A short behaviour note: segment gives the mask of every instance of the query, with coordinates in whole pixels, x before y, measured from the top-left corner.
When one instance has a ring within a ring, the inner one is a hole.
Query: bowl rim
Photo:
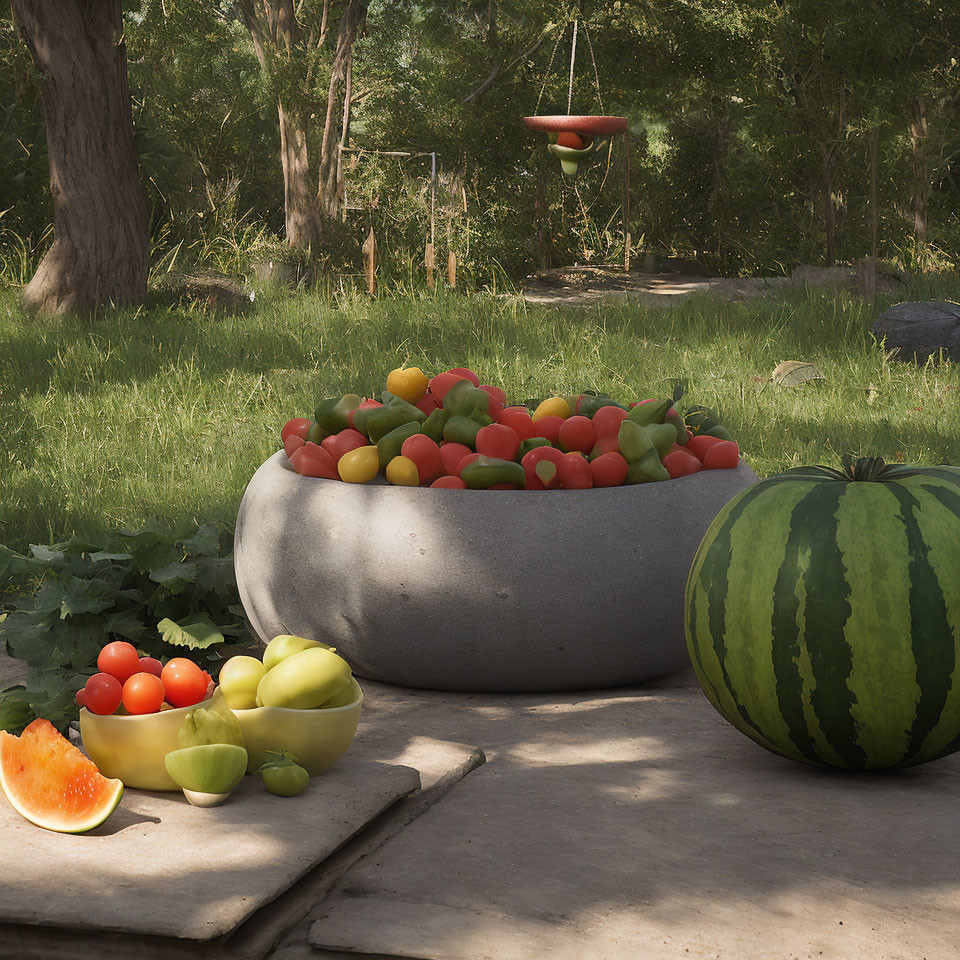
[[[226,707],[226,702],[218,684],[209,697],[194,704],[184,707],[141,714],[97,714],[85,707],[80,707],[79,718],[81,722],[87,717],[93,718],[92,722],[105,722],[136,721],[145,722],[160,717],[166,717],[184,715],[191,710],[204,707],[210,705],[218,696]]]

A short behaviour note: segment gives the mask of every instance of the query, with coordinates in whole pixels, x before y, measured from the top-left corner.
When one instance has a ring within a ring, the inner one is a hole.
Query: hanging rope
[[[564,23],[562,29],[558,29],[557,37],[544,75],[534,112],[534,114],[539,114],[539,107],[550,73],[558,49],[566,30],[566,23]]]
[[[568,94],[567,115],[571,115],[572,93],[577,40],[578,24],[578,20],[574,18],[573,25],[571,55],[568,86]]]
[[[598,72],[591,39],[585,21],[584,29],[591,57],[595,79],[596,90],[601,114],[605,113],[603,106],[601,88],[600,88]]]

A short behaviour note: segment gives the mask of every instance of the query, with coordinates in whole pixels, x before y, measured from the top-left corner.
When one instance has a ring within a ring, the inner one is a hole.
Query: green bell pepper
[[[655,449],[653,441],[647,430],[628,418],[622,421],[618,433],[618,441],[621,453],[628,463],[632,463],[638,461],[650,451]]]
[[[670,399],[652,401],[639,404],[631,409],[626,418],[641,426],[646,426],[652,423],[662,424],[665,417],[672,404]]]
[[[414,421],[410,421],[394,428],[382,437],[377,443],[379,462],[381,469],[386,469],[387,464],[395,457],[400,455],[402,445],[406,439],[420,432],[420,424]]]
[[[462,416],[452,416],[443,427],[443,438],[448,441],[460,443],[475,449],[477,433],[482,426],[474,419]]]
[[[425,418],[423,412],[404,402],[400,404],[391,404],[371,409],[364,423],[367,435],[373,444],[378,444],[383,437],[397,427],[407,423],[415,422],[419,429],[419,425]],[[413,411],[419,416],[413,416],[409,410]]]
[[[486,489],[496,484],[513,484],[521,488],[525,488],[525,471],[518,462],[480,456],[478,459],[464,467],[461,472],[461,477],[470,489]]]
[[[439,444],[443,438],[443,429],[451,415],[445,408],[438,408],[429,414],[422,424],[420,432],[429,437]]]
[[[524,455],[533,449],[545,446],[552,446],[549,440],[543,437],[533,437],[521,441],[516,458],[517,463],[522,461]]]
[[[347,418],[348,413],[357,409],[362,401],[357,394],[347,394],[339,398],[327,398],[319,402],[314,413],[314,419],[319,426],[329,434],[337,433],[349,426]]]
[[[626,484],[632,484],[666,480],[670,479],[669,473],[663,465],[655,449],[651,449],[648,453],[635,462],[629,464]]]

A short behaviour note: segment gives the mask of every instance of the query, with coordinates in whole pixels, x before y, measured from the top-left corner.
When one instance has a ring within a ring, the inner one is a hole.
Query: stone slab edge
[[[306,944],[306,930],[295,936],[293,929],[306,918],[317,901],[325,897],[353,864],[376,849],[423,813],[460,779],[485,762],[485,756],[479,748],[443,741],[431,741],[456,757],[455,763],[442,775],[423,778],[429,787],[397,800],[326,859],[315,866],[275,900],[263,906],[234,932],[215,940],[203,942],[160,936],[117,933],[0,922],[0,944],[19,960],[103,960],[104,956],[135,957],[139,960],[260,960],[287,936],[290,947],[303,945],[305,958],[313,951]],[[396,763],[416,767],[415,758],[408,750]],[[428,769],[437,757],[424,757]],[[430,738],[419,738],[422,744]]]

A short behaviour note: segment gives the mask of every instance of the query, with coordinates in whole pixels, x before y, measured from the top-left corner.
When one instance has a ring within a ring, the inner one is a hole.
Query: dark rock
[[[689,666],[683,621],[685,582],[698,545],[714,517],[733,496],[758,479],[749,467],[707,471],[677,480],[598,490],[548,492],[444,490],[347,483],[297,476],[281,450],[262,465],[247,486],[238,514],[235,538],[235,567],[240,596],[252,626],[264,640],[289,632],[335,645],[359,676],[407,686],[456,691],[525,692],[590,689],[631,684],[667,675]]]
[[[872,327],[872,331],[878,342],[883,341],[886,349],[894,352],[898,359],[924,361],[929,358],[938,356],[941,350],[953,361],[960,362],[960,303],[949,301],[902,302],[888,309],[877,318]]]

